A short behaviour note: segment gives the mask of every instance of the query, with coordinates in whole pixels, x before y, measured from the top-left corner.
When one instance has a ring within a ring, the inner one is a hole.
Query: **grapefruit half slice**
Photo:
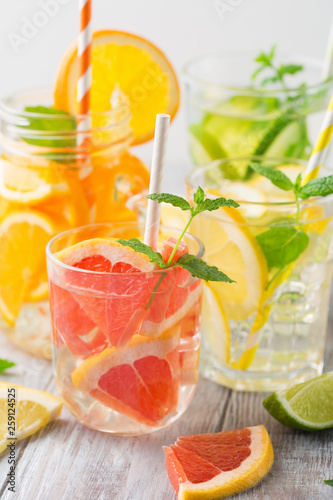
[[[155,427],[163,424],[163,418],[177,409],[180,374],[180,358],[179,354],[180,328],[177,327],[166,332],[158,339],[151,339],[138,335],[133,338],[128,346],[121,349],[108,348],[98,355],[87,358],[72,374],[72,380],[75,387],[101,402],[105,406],[117,412],[125,415],[143,424]]]
[[[166,468],[170,481],[178,496],[178,500],[215,500],[227,497],[248,489],[260,481],[269,471],[273,463],[274,457],[273,448],[268,434],[264,426],[259,426],[221,432],[213,434],[205,434],[179,437],[175,445],[164,448]]]

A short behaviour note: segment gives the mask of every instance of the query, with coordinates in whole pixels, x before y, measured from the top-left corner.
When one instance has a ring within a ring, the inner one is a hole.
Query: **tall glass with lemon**
[[[227,287],[222,283],[209,283],[204,285],[202,358],[204,375],[226,386],[241,390],[271,390],[285,387],[293,381],[302,381],[322,373],[323,357],[332,273],[333,195],[295,200],[293,189],[285,190],[278,187],[267,178],[252,170],[246,182],[234,181],[224,178],[230,164],[245,170],[251,165],[259,165],[285,174],[292,184],[299,182],[306,167],[300,162],[286,163],[286,160],[276,160],[257,157],[216,161],[204,167],[198,167],[187,177],[187,188],[190,196],[199,184],[213,198],[218,195],[237,200],[241,206],[237,209],[224,207],[213,213],[203,213],[193,221],[192,230],[205,243],[206,261],[211,265],[216,265],[235,281]],[[323,169],[320,175],[328,176],[329,171]]]

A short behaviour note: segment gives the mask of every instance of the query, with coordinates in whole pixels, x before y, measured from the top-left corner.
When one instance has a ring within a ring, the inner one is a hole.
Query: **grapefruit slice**
[[[90,94],[91,98],[91,113],[100,113],[111,109],[111,97],[114,91],[120,90],[128,99],[132,115],[131,125],[134,135],[134,144],[138,144],[148,141],[153,137],[156,113],[169,113],[172,120],[178,110],[179,102],[179,87],[176,75],[170,63],[164,54],[154,45],[146,39],[127,32],[107,30],[94,32],[92,43],[92,86]],[[55,84],[54,103],[56,107],[75,115],[78,109],[76,90],[79,68],[76,41],[68,49],[61,62]],[[101,123],[93,123],[93,127],[101,127]]]
[[[75,387],[101,402],[105,406],[117,412],[125,415],[143,424],[155,427],[163,424],[163,420],[170,412],[175,411],[178,403],[178,397],[180,374],[179,344],[180,340],[180,327],[175,327],[162,335],[159,339],[148,339],[137,334],[127,346],[121,349],[108,348],[98,355],[88,358],[72,373],[72,380]]]
[[[253,486],[262,479],[269,472],[274,460],[273,448],[268,434],[264,426],[258,426],[211,434],[205,434],[179,437],[175,445],[164,448],[166,468],[170,481],[178,496],[178,500],[215,500],[227,497],[245,490]]]
[[[58,291],[56,282],[52,285],[54,292],[51,296],[55,329],[63,339],[73,354],[84,353],[86,347],[88,355],[90,346],[97,349],[103,346],[102,332],[110,346],[121,347],[127,344],[136,333],[156,338],[181,320],[196,302],[202,293],[199,279],[188,286],[190,275],[186,270],[176,267],[163,272],[150,272],[159,270],[157,265],[150,262],[148,257],[110,239],[95,238],[74,245],[56,254],[57,259],[70,266],[82,269],[82,273],[69,269],[65,271],[66,275],[67,291]],[[92,326],[98,327],[95,332],[99,339],[98,344],[90,345]],[[68,291],[77,304],[76,308],[70,298],[67,305],[63,307]],[[81,316],[84,326],[79,324]],[[158,289],[154,291],[159,281]],[[86,344],[82,346],[81,339]],[[87,343],[83,337],[87,337]],[[182,251],[186,251],[184,246]]]

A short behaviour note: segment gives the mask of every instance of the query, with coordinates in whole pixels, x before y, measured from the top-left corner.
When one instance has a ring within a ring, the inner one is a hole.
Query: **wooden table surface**
[[[182,417],[169,428],[150,435],[135,438],[117,437],[93,431],[79,424],[64,407],[60,418],[29,438],[17,444],[16,453],[17,462],[16,479],[17,490],[15,494],[7,490],[6,476],[9,471],[7,451],[2,454],[0,460],[0,500],[47,500],[177,500],[165,471],[162,445],[172,444],[179,435],[211,432],[264,424],[269,432],[275,452],[275,462],[269,475],[257,486],[232,498],[242,500],[333,500],[333,488],[323,483],[323,479],[333,479],[333,429],[312,433],[296,431],[283,426],[274,420],[262,407],[263,394],[235,392],[201,378],[191,405]],[[56,394],[55,382],[49,362],[30,357],[9,345],[5,338],[0,335],[0,357],[13,360],[18,364],[6,376],[2,374],[2,379],[40,389]],[[325,354],[325,371],[333,370],[333,314],[331,314],[328,330],[327,347]]]

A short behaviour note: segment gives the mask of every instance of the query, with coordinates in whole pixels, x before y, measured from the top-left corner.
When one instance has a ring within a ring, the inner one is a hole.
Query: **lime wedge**
[[[286,426],[298,429],[311,431],[324,429],[333,427],[333,371],[303,383],[298,384],[286,390],[275,392],[263,401],[264,408],[277,420]]]

